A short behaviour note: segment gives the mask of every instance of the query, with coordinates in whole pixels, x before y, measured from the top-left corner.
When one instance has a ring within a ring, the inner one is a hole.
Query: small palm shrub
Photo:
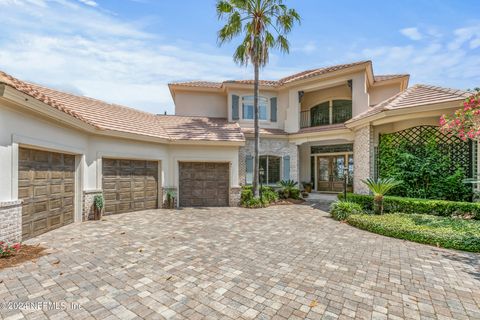
[[[300,199],[300,191],[298,187],[298,183],[296,181],[292,180],[283,180],[279,182],[281,189],[278,191],[280,198],[285,199],[291,198],[292,199]]]
[[[374,196],[374,210],[375,214],[383,214],[383,202],[385,194],[395,187],[403,182],[396,180],[392,178],[381,178],[376,180],[369,178],[361,181],[366,184]]]
[[[359,204],[347,201],[337,201],[333,203],[332,203],[330,207],[330,215],[336,220],[343,221],[347,219],[350,215],[363,213],[362,207]]]

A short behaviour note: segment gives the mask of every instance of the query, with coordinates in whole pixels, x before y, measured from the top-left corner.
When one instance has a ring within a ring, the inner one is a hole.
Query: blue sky
[[[0,0],[0,20],[2,24],[0,35],[0,69],[20,78],[72,92],[134,107],[156,113],[173,112],[173,103],[167,87],[168,82],[200,79],[218,81],[230,79],[251,78],[251,69],[234,65],[231,58],[235,44],[217,47],[216,32],[221,26],[215,15],[215,0],[190,1],[146,0]],[[480,86],[480,20],[477,0],[433,0],[371,1],[346,0],[328,1],[310,0],[294,1],[285,2],[298,10],[302,17],[302,23],[290,34],[291,50],[289,56],[273,52],[270,63],[262,72],[262,78],[275,79],[306,69],[367,59],[373,60],[375,74],[398,73],[411,73],[411,84],[424,83],[464,89]]]

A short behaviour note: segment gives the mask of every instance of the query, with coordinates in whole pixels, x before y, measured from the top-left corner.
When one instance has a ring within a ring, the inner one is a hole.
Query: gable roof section
[[[16,90],[34,98],[99,130],[108,130],[159,138],[172,141],[183,140],[206,141],[232,141],[237,142],[244,141],[244,137],[237,123],[229,123],[227,119],[219,118],[168,116],[157,115],[123,106],[59,91],[48,88],[35,84],[22,81],[0,71],[0,84],[4,84]]]
[[[347,121],[347,124],[366,118],[385,111],[433,104],[454,101],[460,101],[465,99],[471,95],[471,93],[461,90],[441,87],[421,84],[417,84],[387,99],[372,107],[368,110]]]
[[[391,74],[389,75],[375,75],[374,77],[374,81],[377,82],[381,82],[396,79],[407,77],[411,76],[408,74]]]

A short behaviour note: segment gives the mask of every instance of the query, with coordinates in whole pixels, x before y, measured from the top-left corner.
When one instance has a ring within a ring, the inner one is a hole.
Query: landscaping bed
[[[377,215],[363,214],[354,214],[347,217],[346,220],[349,224],[364,230],[387,236],[441,247],[474,252],[480,252],[480,221],[436,216],[423,214],[409,214],[396,213],[392,214]]]
[[[45,251],[47,249],[39,245],[27,245],[23,244],[20,250],[12,255],[6,256],[0,258],[0,270],[3,269],[16,266],[25,262],[34,260],[39,258],[47,254]]]

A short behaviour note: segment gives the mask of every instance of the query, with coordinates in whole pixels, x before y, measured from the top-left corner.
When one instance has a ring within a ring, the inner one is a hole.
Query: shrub
[[[0,241],[0,258],[3,258],[8,257],[17,253],[21,248],[21,244],[19,243],[10,244],[6,242]]]
[[[268,206],[268,205],[277,201],[278,199],[278,195],[272,188],[264,185],[261,189],[262,198],[254,197],[253,193],[252,186],[243,186],[241,193],[241,206],[249,208],[256,208]]]
[[[437,127],[423,126],[412,129],[412,134],[418,133],[419,137],[414,139],[398,133],[382,134],[379,145],[378,169],[380,177],[387,178],[394,178],[404,182],[392,190],[390,194],[395,196],[456,201],[470,200],[472,196],[472,187],[464,182],[467,176],[466,168],[454,159],[455,149],[459,146],[467,153],[468,142],[463,142],[460,138],[450,137],[440,132]]]
[[[94,207],[98,210],[102,210],[104,207],[104,203],[105,203],[103,195],[98,194],[94,196],[94,201],[93,199],[94,205]]]
[[[362,212],[362,208],[359,204],[347,201],[337,201],[333,203],[332,203],[330,207],[330,214],[335,220],[339,220],[342,221],[347,219],[347,217],[353,214],[361,214]]]
[[[422,214],[398,214],[370,215],[362,214],[360,215],[351,215],[347,218],[347,222],[355,227],[386,236],[449,248],[475,252],[480,252],[480,222],[476,221],[434,216]]]
[[[399,197],[393,196],[384,196],[384,212],[389,213],[396,212],[400,212],[408,214],[425,214],[448,217],[457,216],[467,216],[475,219],[480,220],[480,203],[460,202],[441,200],[431,200]],[[369,195],[348,194],[346,200],[360,204],[365,211],[373,211],[373,196]],[[343,201],[343,194],[339,194],[338,198]]]

